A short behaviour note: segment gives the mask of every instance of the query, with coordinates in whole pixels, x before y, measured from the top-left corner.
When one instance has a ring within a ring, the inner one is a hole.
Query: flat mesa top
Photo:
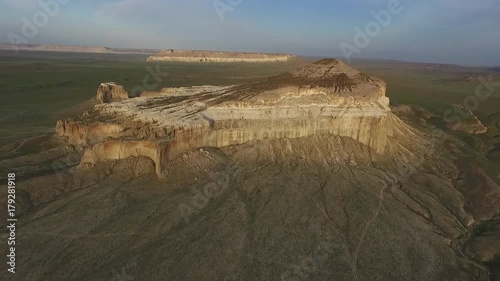
[[[250,83],[234,86],[231,90],[237,93],[232,101],[227,102],[232,103],[239,101],[248,104],[253,104],[263,103],[277,105],[306,105],[309,103],[331,103],[340,99],[344,99],[359,102],[373,102],[385,97],[386,86],[384,81],[369,76],[358,71],[335,59],[324,59],[297,70],[279,75],[269,77]]]
[[[265,78],[253,82],[230,86],[207,86],[176,88],[166,88],[156,95],[132,99],[118,103],[102,105],[102,109],[108,112],[120,112],[128,116],[131,112],[162,112],[162,116],[191,116],[197,112],[202,112],[211,108],[231,108],[235,109],[252,108],[287,107],[306,107],[314,105],[346,107],[375,106],[385,111],[389,105],[389,101],[385,94],[385,82],[368,76],[346,65],[341,61],[333,59],[325,59],[295,71]]]
[[[170,49],[168,50],[163,50],[156,54],[155,57],[180,57],[178,58],[187,57],[206,57],[229,58],[236,58],[240,57],[245,58],[258,58],[281,57],[295,57],[294,55],[286,54],[280,54],[260,53],[238,52],[213,51],[207,50],[182,50]]]

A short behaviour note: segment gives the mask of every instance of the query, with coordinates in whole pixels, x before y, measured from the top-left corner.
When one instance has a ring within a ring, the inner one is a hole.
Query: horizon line
[[[345,60],[342,56],[322,55],[307,55],[283,52],[279,53],[275,52],[243,51],[239,50],[238,51],[232,50],[209,50],[191,49],[169,48],[141,48],[119,47],[100,46],[92,45],[78,45],[56,44],[51,43],[33,44],[15,44],[8,42],[4,42],[0,41],[0,45],[21,46],[58,46],[71,47],[94,48],[116,49],[127,50],[141,50],[154,51],[177,50],[199,51],[216,52],[233,52],[240,53],[263,54],[272,54],[293,55],[297,57],[308,58],[316,58],[320,59],[325,58],[332,58]],[[448,65],[469,68],[495,68],[500,67],[500,63],[491,65],[469,64],[453,63],[441,62],[419,61],[410,61],[398,59],[385,58],[381,57],[377,58],[369,57],[354,57],[350,60],[386,61],[398,63],[412,63],[423,64],[444,65]],[[21,51],[36,52],[36,51],[45,52],[50,50],[19,50]],[[0,51],[15,51],[15,49],[11,47],[10,49],[0,49]],[[74,53],[98,53],[96,52],[79,52],[75,51]],[[58,51],[62,53],[66,51]],[[51,52],[58,52],[57,50]]]

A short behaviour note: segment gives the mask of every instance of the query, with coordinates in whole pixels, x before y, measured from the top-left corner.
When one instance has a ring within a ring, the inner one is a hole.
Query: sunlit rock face
[[[98,88],[96,98],[97,99],[97,103],[106,103],[118,101],[126,100],[130,97],[128,97],[128,93],[124,88],[124,87],[113,82],[108,82],[110,83],[102,83]]]
[[[99,104],[91,113],[76,119],[59,121],[57,128],[58,135],[67,137],[69,143],[87,148],[81,166],[91,165],[101,161],[123,159],[132,156],[148,156],[156,162],[156,173],[160,176],[166,163],[178,155],[199,147],[226,147],[266,139],[291,139],[317,135],[328,135],[352,138],[370,148],[375,156],[395,152],[395,143],[408,146],[418,137],[417,133],[391,113],[384,82],[361,73],[337,60],[329,59],[319,61],[296,71],[266,78],[256,82],[233,86],[208,86],[164,89],[157,93],[149,93],[140,97],[119,102]]]
[[[219,63],[228,63],[247,62],[251,63],[272,62],[286,62],[297,58],[295,56],[286,54],[273,54],[255,53],[233,52],[207,51],[181,50],[164,50],[155,55],[148,58],[149,62],[165,61],[186,62],[196,62]]]

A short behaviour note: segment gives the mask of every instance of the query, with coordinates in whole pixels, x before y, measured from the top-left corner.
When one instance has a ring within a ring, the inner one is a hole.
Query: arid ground
[[[133,157],[119,161],[108,161],[83,170],[74,168],[80,163],[81,153],[53,134],[56,120],[77,115],[89,109],[87,101],[95,96],[99,83],[113,81],[131,91],[138,86],[152,92],[167,87],[240,84],[299,68],[313,60],[307,58],[302,62],[262,64],[219,64],[145,63],[147,55],[121,55],[27,52],[17,54],[1,51],[0,56],[0,167],[1,241],[6,241],[7,174],[16,172],[16,252],[17,274],[7,276],[6,261],[0,267],[2,280],[450,280],[500,280],[500,87],[496,86],[491,97],[480,101],[473,113],[488,129],[488,133],[476,135],[450,129],[446,124],[446,111],[454,109],[453,104],[464,104],[482,81],[500,81],[500,73],[494,69],[381,61],[355,61],[350,64],[367,74],[385,80],[393,112],[406,124],[420,131],[425,140],[401,138],[410,151],[373,161],[370,148],[346,137],[324,136],[254,141],[240,145],[221,148],[206,147],[190,151],[169,162],[164,180],[157,179],[153,161],[144,157]],[[213,191],[209,197],[202,195],[208,186]],[[151,72],[163,74],[155,78]]]

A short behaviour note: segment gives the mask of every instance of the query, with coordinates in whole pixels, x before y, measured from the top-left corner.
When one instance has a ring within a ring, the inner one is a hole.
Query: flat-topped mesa
[[[365,75],[337,60],[322,60],[299,70],[236,86],[208,86],[165,89],[156,94],[149,93],[144,96],[118,102],[97,105],[94,111],[77,119],[58,122],[57,134],[68,137],[70,143],[87,148],[81,164],[93,164],[103,161],[142,155],[155,160],[157,174],[162,177],[167,162],[180,154],[199,147],[223,147],[242,144],[250,141],[268,139],[298,138],[316,135],[328,135],[351,138],[367,146],[377,155],[383,155],[389,151],[393,153],[394,147],[389,140],[397,137],[404,139],[405,145],[414,142],[419,134],[392,114],[389,107],[389,100],[385,95],[386,87],[383,81]]]
[[[172,50],[164,50],[155,55],[148,58],[147,61],[152,62],[160,61],[183,62],[206,62],[213,63],[218,62],[223,63],[252,62],[256,63],[261,62],[286,62],[297,58],[296,56],[287,54],[273,54],[257,53],[235,52],[208,51],[188,50]]]

